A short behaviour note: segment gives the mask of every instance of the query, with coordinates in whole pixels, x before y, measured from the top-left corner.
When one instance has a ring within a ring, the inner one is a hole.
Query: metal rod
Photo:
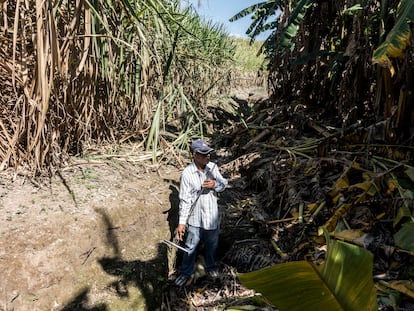
[[[166,244],[174,247],[187,253],[191,252],[190,251],[190,250],[179,245],[171,241],[163,239],[165,240],[161,241]]]

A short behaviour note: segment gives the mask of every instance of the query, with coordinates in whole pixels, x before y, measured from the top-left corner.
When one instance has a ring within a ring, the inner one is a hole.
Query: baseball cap
[[[193,141],[191,145],[191,149],[193,153],[196,152],[196,153],[207,154],[213,151],[214,151],[214,149],[208,146],[206,142],[200,139]]]

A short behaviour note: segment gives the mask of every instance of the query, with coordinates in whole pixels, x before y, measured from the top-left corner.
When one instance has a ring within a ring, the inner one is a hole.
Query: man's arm
[[[191,206],[193,197],[192,199],[191,187],[188,178],[183,174],[181,177],[180,183],[179,200],[179,224],[186,225],[187,220]]]
[[[216,164],[215,164],[211,172],[214,177],[215,185],[214,183],[213,189],[217,192],[223,192],[226,187],[228,183],[227,179],[224,178],[221,174]]]
[[[190,185],[189,181],[184,172],[183,173],[180,180],[179,203],[179,223],[176,229],[176,237],[179,241],[183,241],[183,238],[186,230],[186,226],[190,211],[192,203],[192,195],[191,191],[192,189]]]

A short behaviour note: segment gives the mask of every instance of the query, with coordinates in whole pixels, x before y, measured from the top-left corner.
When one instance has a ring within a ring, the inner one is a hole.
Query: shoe
[[[219,278],[219,274],[217,270],[211,270],[213,271],[208,271],[207,273],[208,277],[214,280],[218,279]]]
[[[184,275],[180,275],[175,281],[175,285],[180,287],[186,285],[186,284],[188,280],[190,278]]]

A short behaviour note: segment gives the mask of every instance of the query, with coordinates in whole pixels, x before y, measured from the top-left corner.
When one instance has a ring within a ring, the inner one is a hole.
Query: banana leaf
[[[410,0],[402,0],[399,6],[397,14],[397,20],[394,26],[388,34],[384,42],[374,51],[373,56],[373,62],[379,64],[384,67],[388,68],[393,69],[391,63],[390,58],[401,58],[404,56],[404,52],[406,48],[410,43],[411,33],[409,24],[414,21],[414,1]]]
[[[307,11],[315,2],[315,0],[301,0],[297,5],[289,18],[288,26],[284,29],[282,37],[280,41],[280,46],[290,48],[292,44],[292,40],[296,35],[299,29],[301,23]]]
[[[238,20],[249,15],[251,15],[252,22],[248,28],[245,33],[251,38],[253,39],[261,33],[266,31],[270,29],[275,29],[278,23],[272,22],[267,22],[267,20],[271,19],[273,15],[278,15],[282,8],[283,2],[280,0],[267,0],[252,5],[246,8],[239,12],[229,19],[230,23]]]
[[[376,299],[376,292],[372,279],[373,254],[363,248],[348,243],[332,240],[328,250],[326,262],[319,267],[309,262],[303,261],[285,263],[252,272],[237,274],[244,286],[251,288],[263,295],[281,311],[287,310],[292,311],[313,310],[324,311],[345,310],[349,311],[372,310],[378,310]]]

